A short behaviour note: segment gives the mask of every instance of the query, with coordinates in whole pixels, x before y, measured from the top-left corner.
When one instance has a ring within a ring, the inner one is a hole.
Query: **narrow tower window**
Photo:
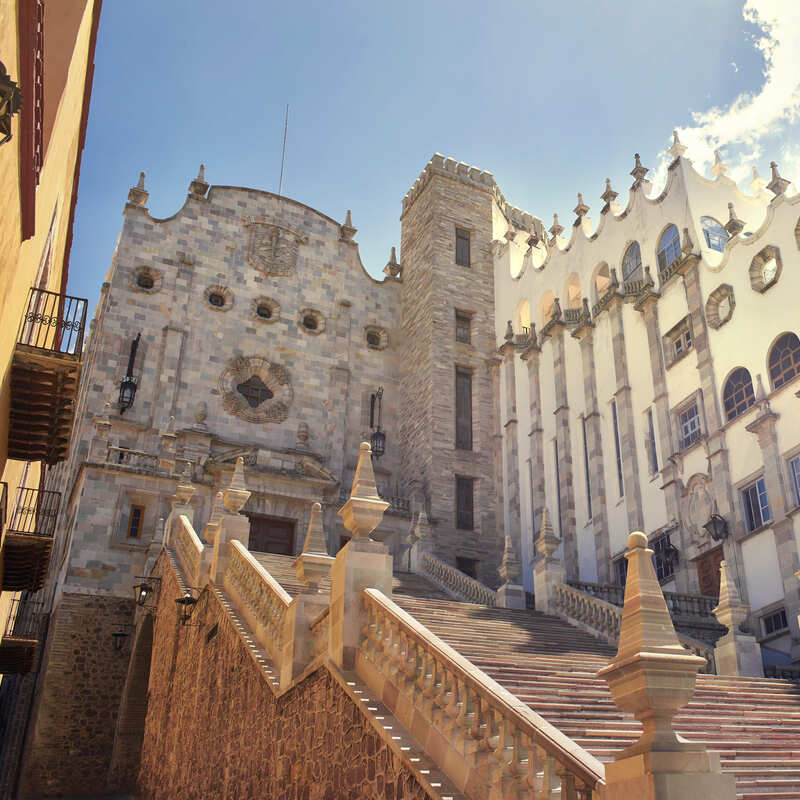
[[[467,368],[457,366],[455,371],[456,417],[456,448],[466,450],[472,450],[473,445],[472,436],[472,372]]]
[[[455,232],[456,238],[456,264],[465,267],[470,267],[471,263],[470,256],[470,231],[457,227]]]
[[[616,399],[612,400],[612,413],[613,429],[615,448],[619,496],[624,497],[624,489],[623,474],[620,442]]]

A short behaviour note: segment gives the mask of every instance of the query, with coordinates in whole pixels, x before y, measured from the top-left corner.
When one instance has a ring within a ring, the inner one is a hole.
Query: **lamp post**
[[[131,342],[129,358],[126,374],[123,378],[120,384],[119,402],[120,412],[120,416],[133,405],[137,386],[136,380],[133,375],[133,368],[141,335],[141,331]]]
[[[385,453],[386,439],[386,435],[381,429],[382,400],[383,392],[383,388],[381,385],[371,399],[370,420],[370,425],[374,429],[371,435],[370,442],[372,457],[376,459],[380,458]]]
[[[11,128],[13,115],[19,112],[22,106],[22,97],[18,85],[8,75],[4,64],[0,61],[0,146],[12,138]]]
[[[141,607],[148,611],[155,611],[157,606],[158,592],[160,585],[161,579],[156,577],[148,576],[137,576],[142,582],[133,586],[134,595],[137,606]]]
[[[175,602],[178,607],[178,618],[182,626],[188,625],[193,610],[198,600],[192,595],[191,590],[187,590],[183,595],[175,600]]]

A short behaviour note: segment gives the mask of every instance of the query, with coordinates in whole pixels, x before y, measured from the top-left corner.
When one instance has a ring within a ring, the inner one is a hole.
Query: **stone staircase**
[[[393,600],[405,611],[594,756],[605,763],[638,738],[642,725],[614,705],[605,681],[594,676],[614,655],[616,649],[558,618],[535,611],[518,611],[456,602],[420,574],[400,573],[394,575]],[[675,718],[675,729],[687,739],[705,742],[708,748],[719,752],[723,769],[735,775],[740,800],[800,800],[800,681],[699,675],[694,699]],[[293,597],[301,591],[290,557],[256,553],[252,554]]]

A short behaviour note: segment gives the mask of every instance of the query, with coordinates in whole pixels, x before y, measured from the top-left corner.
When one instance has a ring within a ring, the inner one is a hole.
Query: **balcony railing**
[[[33,348],[80,358],[82,353],[88,300],[60,294],[41,289],[31,288],[26,312],[20,324],[18,343]]]
[[[169,468],[162,466],[159,455],[130,448],[121,447],[108,444],[104,463],[127,470],[154,475],[183,475],[187,467],[192,475],[194,471],[194,462],[188,459],[180,457],[174,457],[174,468],[171,472]]]
[[[87,300],[38,289],[31,289],[26,310],[21,320],[12,362],[8,449],[8,456],[18,460],[35,461],[40,460],[53,465],[66,458],[73,426],[75,402],[77,397],[86,320]]]
[[[7,517],[8,491],[8,486],[6,482],[0,482],[0,534],[5,528]]]
[[[2,550],[3,565],[2,591],[37,591],[42,588],[47,575],[61,496],[59,492],[20,487],[17,499],[8,524]]]
[[[580,323],[582,319],[583,310],[580,308],[569,308],[564,310],[563,314],[564,316],[564,321],[569,325],[576,325]]]
[[[33,668],[38,648],[43,607],[43,603],[26,597],[12,599],[8,616],[5,622],[3,637],[0,643],[0,674],[17,674],[30,672]]]

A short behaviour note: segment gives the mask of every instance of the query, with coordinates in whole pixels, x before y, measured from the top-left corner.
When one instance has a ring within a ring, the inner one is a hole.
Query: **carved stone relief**
[[[268,275],[283,276],[293,273],[296,267],[299,245],[309,241],[304,234],[282,225],[277,224],[264,217],[249,217],[242,220],[250,232],[248,248],[248,262]]]
[[[261,355],[235,357],[219,378],[219,387],[225,409],[232,414],[254,423],[281,423],[287,418],[293,395],[289,374],[283,366],[272,362]]]

